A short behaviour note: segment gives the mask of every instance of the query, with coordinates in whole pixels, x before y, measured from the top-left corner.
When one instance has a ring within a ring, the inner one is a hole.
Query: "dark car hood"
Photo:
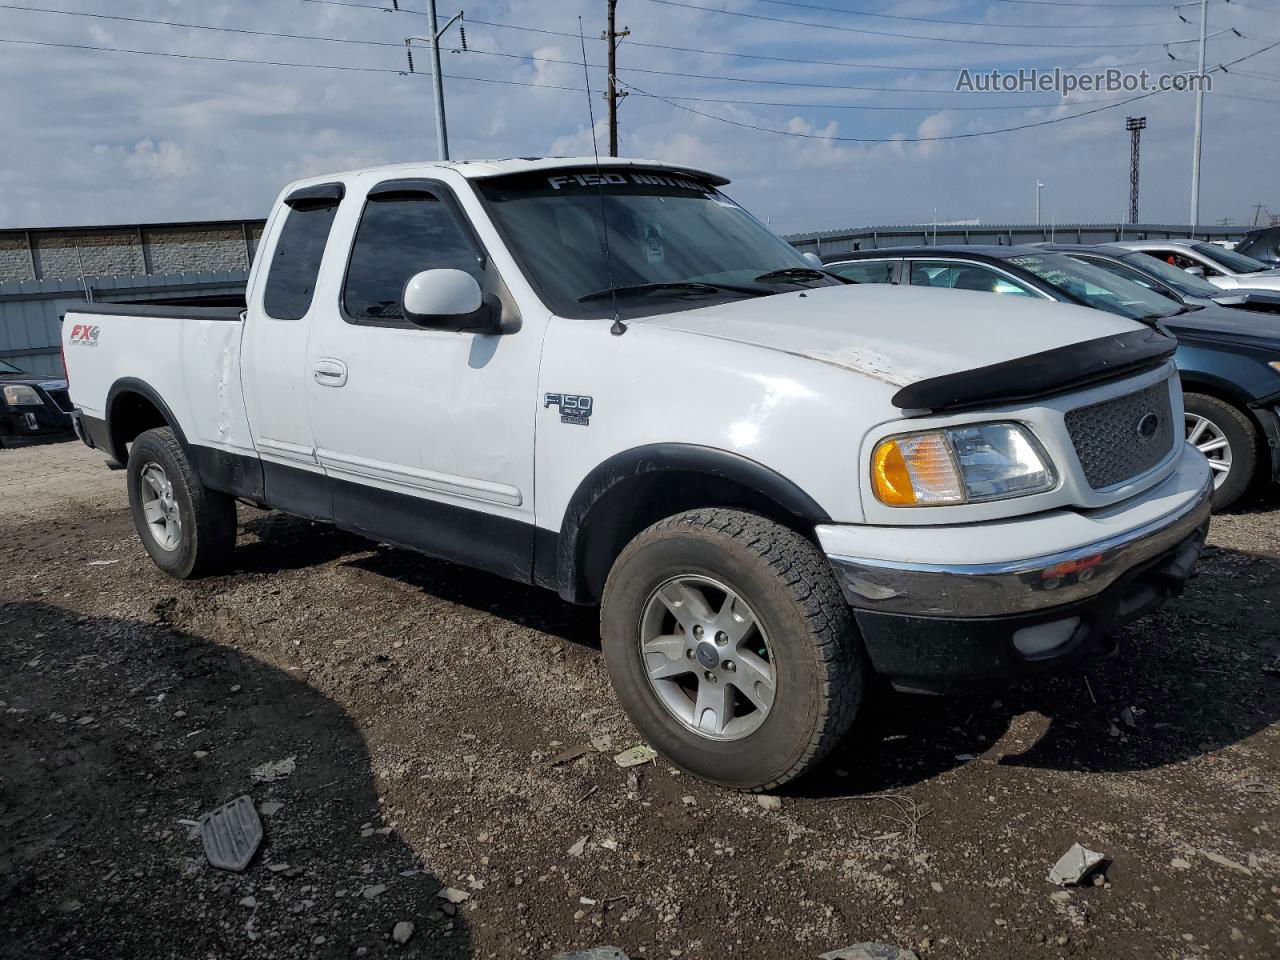
[[[1163,319],[1161,323],[1178,338],[1210,338],[1221,341],[1242,341],[1261,342],[1280,346],[1280,315],[1221,306],[1208,306],[1187,313]]]

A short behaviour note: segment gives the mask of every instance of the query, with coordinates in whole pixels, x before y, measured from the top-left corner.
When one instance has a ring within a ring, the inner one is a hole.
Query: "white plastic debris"
[[[858,943],[847,947],[821,954],[819,960],[918,960],[917,954],[910,950],[890,945],[875,943]]]
[[[622,768],[629,768],[654,761],[657,756],[657,751],[647,745],[641,744],[617,754],[614,758],[615,763]]]
[[[1105,855],[1088,849],[1075,842],[1051,869],[1047,879],[1058,886],[1066,886],[1078,884],[1105,860]]]
[[[279,760],[267,762],[251,769],[250,776],[256,782],[271,782],[285,778],[291,775],[296,769],[296,754]]]

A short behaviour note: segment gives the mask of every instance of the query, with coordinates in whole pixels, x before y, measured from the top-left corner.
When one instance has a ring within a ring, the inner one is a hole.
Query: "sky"
[[[782,233],[975,218],[986,224],[1034,222],[1037,179],[1044,223],[1115,222],[1128,212],[1129,114],[1149,118],[1142,142],[1140,221],[1150,223],[1188,222],[1195,95],[1169,91],[1125,105],[1122,93],[956,93],[959,70],[1084,69],[1139,63],[1156,72],[1193,68],[1198,44],[1164,42],[1197,38],[1199,6],[1183,7],[1184,24],[1168,3],[1108,0],[618,0],[618,25],[631,31],[618,50],[618,78],[632,92],[619,107],[621,154],[709,168],[733,180],[727,192]],[[0,228],[264,217],[283,183],[301,177],[374,164],[436,158],[429,53],[417,44],[414,75],[408,74],[403,39],[427,33],[426,1],[343,0],[0,0],[0,113],[6,133],[0,178]],[[606,151],[604,0],[438,0],[441,21],[463,9],[468,51],[455,24],[442,43],[450,143],[454,159],[592,153],[592,136],[578,28],[584,32],[599,148]],[[1280,124],[1279,46],[1215,75],[1214,93],[1205,96],[1200,222],[1248,224],[1259,202],[1280,214],[1276,169]],[[1280,2],[1211,0],[1207,65],[1235,61],[1280,39]],[[1065,117],[1106,106],[1092,115],[1003,134],[921,142]],[[224,62],[265,60],[345,69]],[[109,52],[84,47],[129,49],[182,57]],[[293,34],[333,39],[295,39],[232,31]]]

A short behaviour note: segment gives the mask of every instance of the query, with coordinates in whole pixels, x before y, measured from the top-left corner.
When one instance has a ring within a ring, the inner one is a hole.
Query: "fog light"
[[[1013,642],[1016,649],[1025,656],[1038,656],[1049,652],[1069,641],[1080,623],[1079,616],[1037,625],[1018,630],[1013,637]]]
[[[24,413],[23,415],[28,429],[32,431],[38,430],[39,426],[36,417],[33,413]]]

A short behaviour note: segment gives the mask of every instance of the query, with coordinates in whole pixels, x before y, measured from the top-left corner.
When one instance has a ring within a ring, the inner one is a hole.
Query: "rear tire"
[[[1184,398],[1188,440],[1198,447],[1209,459],[1215,485],[1212,506],[1215,511],[1223,510],[1244,495],[1253,482],[1257,468],[1259,445],[1258,431],[1246,413],[1234,406],[1213,396],[1188,392]]]
[[[182,447],[170,428],[156,428],[140,434],[130,448],[127,471],[130,508],[135,527],[145,549],[160,569],[177,579],[192,579],[220,571],[228,565],[236,540],[236,508],[234,498],[206,488],[194,473]]]
[[[674,764],[698,777],[727,787],[752,791],[774,789],[809,771],[833,749],[853,723],[861,700],[867,668],[854,623],[827,560],[811,542],[790,529],[756,515],[728,509],[702,509],[667,518],[642,532],[622,551],[607,578],[601,612],[603,649],[617,697],[646,740]]]

